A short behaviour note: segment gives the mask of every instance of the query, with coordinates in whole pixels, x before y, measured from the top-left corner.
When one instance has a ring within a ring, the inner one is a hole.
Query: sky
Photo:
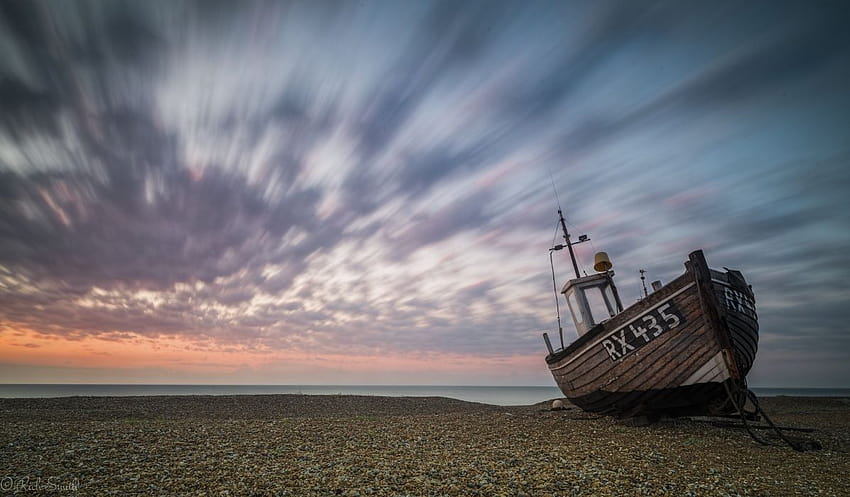
[[[573,235],[587,234],[592,241],[576,246],[582,269],[590,271],[595,250],[609,253],[625,305],[640,297],[639,268],[647,269],[649,280],[669,281],[682,273],[689,251],[703,249],[711,266],[741,269],[754,289],[761,323],[760,348],[749,384],[782,387],[850,387],[850,34],[850,10],[843,1],[499,2],[495,1],[111,2],[1,0],[0,13],[0,383],[33,383],[554,385],[545,363],[543,332],[558,336],[548,250],[558,240],[555,228],[560,204]],[[570,276],[571,265],[564,250],[554,257],[559,286]],[[566,316],[566,341],[577,336]]]

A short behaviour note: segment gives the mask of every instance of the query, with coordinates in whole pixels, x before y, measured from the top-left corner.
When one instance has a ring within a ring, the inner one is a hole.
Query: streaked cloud
[[[50,341],[88,344],[73,353],[114,373],[121,363],[94,359],[102,352],[134,351],[151,362],[124,360],[128,367],[150,368],[152,378],[210,361],[210,372],[242,378],[308,378],[311,370],[327,382],[347,382],[346,369],[324,368],[324,362],[350,356],[362,381],[394,382],[407,358],[423,382],[512,381],[497,369],[508,363],[520,382],[548,383],[540,332],[555,329],[547,251],[555,229],[553,182],[576,234],[589,232],[594,243],[578,247],[585,265],[596,248],[612,254],[626,302],[638,297],[637,268],[647,268],[652,278],[671,280],[691,250],[704,247],[712,264],[742,268],[756,290],[763,326],[763,346],[751,381],[761,385],[845,385],[847,354],[824,355],[816,343],[844,351],[850,244],[848,191],[850,43],[840,7],[780,3],[480,2],[314,2],[180,3],[7,1],[0,4],[0,243],[0,334],[8,376],[37,377],[71,357],[53,354]],[[779,358],[801,373],[793,380],[770,366]],[[156,343],[175,349],[157,364]],[[567,263],[559,260],[559,277],[566,277]]]

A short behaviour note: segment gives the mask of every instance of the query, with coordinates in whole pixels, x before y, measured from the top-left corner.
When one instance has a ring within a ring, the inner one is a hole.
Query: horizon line
[[[250,387],[431,387],[480,388],[557,388],[557,385],[480,385],[458,384],[332,384],[307,383],[301,384],[264,384],[242,383],[49,383],[45,382],[33,383],[20,383],[0,382],[0,386],[35,386],[44,385],[57,386],[61,385],[68,386],[178,386],[210,387],[212,386],[229,387],[243,386]],[[766,386],[754,385],[749,388],[770,389],[850,389],[850,386]]]

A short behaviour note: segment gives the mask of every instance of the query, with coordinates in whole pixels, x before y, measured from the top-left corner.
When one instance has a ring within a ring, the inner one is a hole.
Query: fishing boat
[[[573,245],[589,240],[584,234],[575,242],[571,241],[563,215],[559,208],[559,222],[566,243],[550,248],[550,264],[555,251],[568,249],[575,274],[559,291],[564,295],[578,335],[572,343],[564,345],[554,268],[552,274],[558,312],[560,348],[554,350],[547,333],[543,333],[548,351],[546,362],[558,386],[569,401],[584,410],[624,418],[644,416],[653,420],[661,416],[725,415],[739,412],[746,401],[746,376],[753,364],[758,344],[758,321],[753,293],[740,271],[710,269],[701,249],[690,253],[683,274],[664,285],[657,281],[652,283],[652,292],[647,291],[644,281],[643,298],[624,309],[614,282],[613,265],[605,252],[596,253],[594,264],[595,274],[580,276]]]

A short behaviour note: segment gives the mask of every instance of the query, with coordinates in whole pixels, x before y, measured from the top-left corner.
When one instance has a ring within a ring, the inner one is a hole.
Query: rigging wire
[[[561,321],[557,287],[553,258],[553,254],[556,240],[557,240],[558,230],[560,227],[559,223],[556,223],[555,230],[553,236],[552,244],[550,246],[549,255],[553,286],[553,290],[556,307],[556,312],[561,350],[564,349],[563,327]],[[560,201],[551,171],[547,164],[547,170],[554,195],[560,213],[561,209]]]
[[[556,305],[557,321],[558,323],[559,337],[561,349],[562,351],[564,348],[563,327],[561,321],[557,288],[554,269],[553,256],[554,250],[549,250],[550,265],[552,272],[553,289]]]
[[[551,184],[554,194],[558,208],[561,209],[561,206],[559,198],[557,191],[551,171],[547,164],[547,170]]]
[[[577,261],[582,273],[586,276],[587,276],[587,273],[583,265],[580,257],[576,257]]]
[[[554,247],[555,246],[555,242],[557,238],[558,232],[558,230],[560,226],[556,223],[555,230],[553,235],[553,239],[551,244],[550,247]]]

